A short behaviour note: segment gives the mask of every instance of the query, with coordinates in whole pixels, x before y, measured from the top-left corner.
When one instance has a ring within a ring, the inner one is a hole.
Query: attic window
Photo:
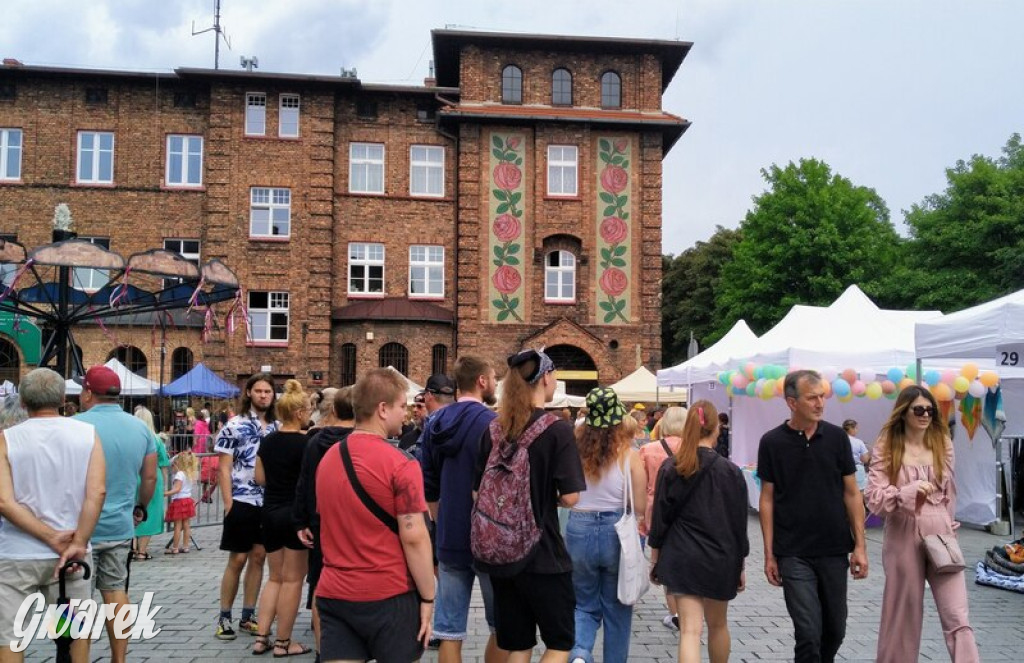
[[[435,120],[436,116],[436,110],[433,106],[427,105],[419,105],[417,108],[417,120],[421,122],[431,122]]]
[[[16,99],[16,86],[14,82],[10,80],[0,80],[0,100],[12,100]]]
[[[175,91],[173,98],[173,105],[177,108],[195,108],[197,105],[197,93],[194,91]]]
[[[378,118],[378,105],[376,101],[368,100],[359,100],[356,104],[356,111],[357,117],[361,119],[374,120]]]
[[[107,88],[87,87],[85,91],[85,102],[92,104],[104,104],[108,103],[108,92]]]

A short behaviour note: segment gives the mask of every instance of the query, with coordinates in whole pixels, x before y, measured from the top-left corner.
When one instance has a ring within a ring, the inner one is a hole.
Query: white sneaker
[[[576,657],[570,662],[573,663],[586,663],[585,659],[584,659],[580,657]]]
[[[662,621],[663,625],[669,628],[674,630],[678,630],[678,617],[671,614],[669,614],[664,617]]]

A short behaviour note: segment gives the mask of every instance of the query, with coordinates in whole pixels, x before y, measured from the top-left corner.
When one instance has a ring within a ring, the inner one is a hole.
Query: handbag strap
[[[633,509],[632,488],[632,483],[629,452],[624,455],[624,461],[622,467],[622,471],[624,476],[623,483],[623,506],[624,514],[632,513]]]
[[[673,456],[673,453],[667,442],[663,437],[659,441],[662,447],[665,451],[668,457]]]
[[[384,510],[367,492],[357,477],[348,448],[348,439],[347,437],[339,443],[339,450],[346,473],[354,491],[366,508],[396,535],[398,534],[398,523],[396,518]]]

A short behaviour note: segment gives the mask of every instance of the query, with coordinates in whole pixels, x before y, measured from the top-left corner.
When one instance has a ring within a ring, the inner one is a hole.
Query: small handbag
[[[632,496],[632,482],[628,455],[623,468],[624,479],[623,514],[614,526],[620,542],[620,553],[617,598],[624,605],[634,605],[650,589],[650,582],[640,540]]]
[[[966,567],[963,554],[954,533],[947,534],[931,534],[922,537],[926,556],[929,563],[937,573],[957,573]]]

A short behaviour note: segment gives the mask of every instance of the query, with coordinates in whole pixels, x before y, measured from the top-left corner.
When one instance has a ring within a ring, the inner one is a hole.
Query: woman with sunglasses
[[[922,538],[927,535],[953,532],[959,525],[953,521],[956,500],[952,443],[934,397],[926,388],[911,385],[901,392],[873,450],[865,496],[870,510],[885,519],[883,561],[886,579],[885,583],[876,661],[880,663],[904,663],[918,660],[921,637],[925,580],[930,585],[951,660],[957,663],[980,662],[974,635],[968,619],[968,603],[964,572],[938,574],[927,564]]]

